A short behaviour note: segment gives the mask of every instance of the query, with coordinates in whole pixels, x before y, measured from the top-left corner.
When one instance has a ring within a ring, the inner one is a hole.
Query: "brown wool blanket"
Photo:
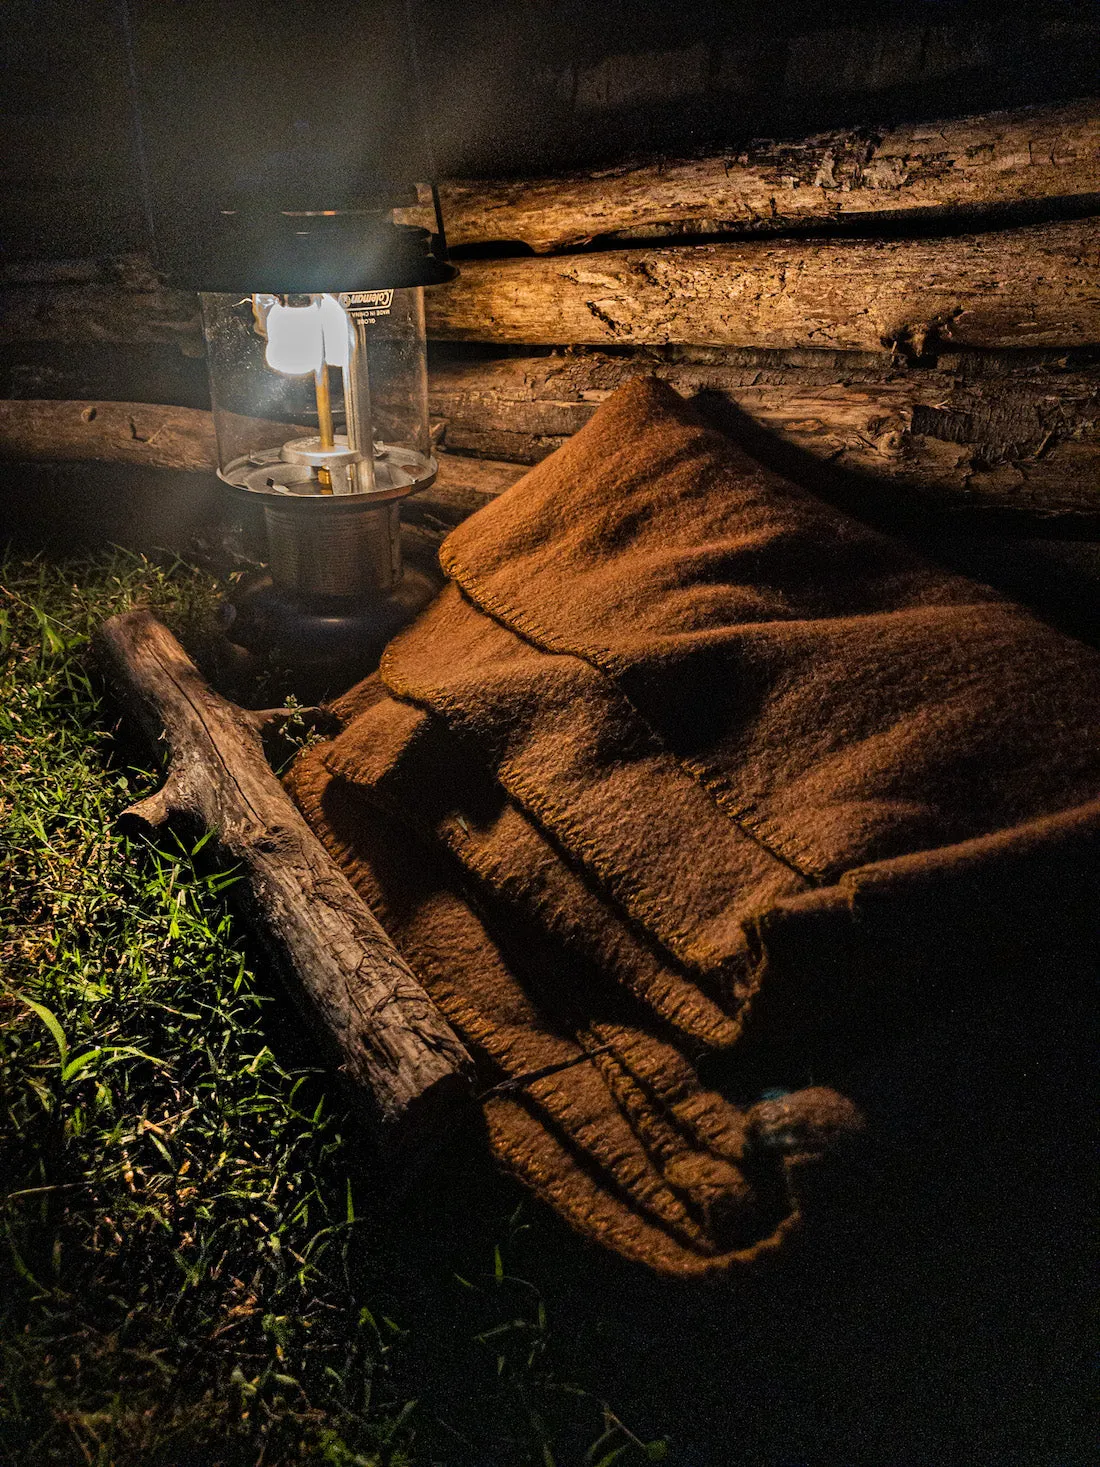
[[[499,1159],[581,1231],[670,1276],[716,1275],[766,1258],[800,1230],[826,1219],[851,1180],[857,1140],[889,1124],[887,1066],[959,992],[1001,1008],[1020,1002],[1024,954],[1094,939],[1100,871],[1100,657],[984,587],[938,569],[760,467],[660,382],[640,379],[617,393],[571,441],[449,536],[441,557],[452,584],[387,650],[380,670],[337,703],[344,731],[298,758],[288,781],[306,816],[382,920],[441,1008],[485,1065],[487,1138]]]

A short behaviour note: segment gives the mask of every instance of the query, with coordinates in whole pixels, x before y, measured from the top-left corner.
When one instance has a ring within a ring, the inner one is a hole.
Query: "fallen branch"
[[[413,1174],[451,1131],[462,1101],[472,1090],[472,1064],[467,1053],[395,949],[387,935],[310,830],[264,758],[259,731],[265,719],[234,706],[211,689],[170,632],[146,610],[111,618],[100,630],[96,643],[107,674],[125,709],[150,741],[165,740],[169,754],[164,787],[125,812],[129,824],[155,830],[171,819],[213,830],[220,858],[239,867],[241,878],[234,889],[245,915],[328,1050],[363,1101],[384,1157],[407,1174]]]

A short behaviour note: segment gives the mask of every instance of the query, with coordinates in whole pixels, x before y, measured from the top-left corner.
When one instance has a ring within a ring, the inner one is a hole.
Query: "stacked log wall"
[[[458,285],[429,302],[429,330],[437,343],[430,382],[430,406],[448,452],[536,463],[588,420],[600,400],[637,372],[654,372],[689,397],[701,394],[758,447],[817,484],[860,481],[868,503],[990,520],[1091,534],[1100,502],[1100,105],[1080,102],[884,131],[839,131],[795,142],[757,142],[734,154],[628,165],[594,177],[451,184],[444,191],[454,241],[470,254]]]
[[[625,165],[598,175],[445,184],[444,199],[462,271],[455,285],[429,293],[430,405],[448,493],[473,508],[485,482],[500,488],[586,422],[601,399],[638,372],[655,372],[688,396],[698,396],[815,485],[863,488],[866,503],[1053,534],[1093,535],[1100,515],[1100,102],[1081,99],[1056,106],[880,130],[850,129],[787,142],[758,141],[723,155]],[[0,277],[0,387],[13,399],[71,399],[203,408],[206,388],[196,297],[167,288],[141,255],[8,263]],[[10,459],[69,453],[57,414],[28,419],[27,404],[0,428],[0,452]],[[142,455],[140,427],[129,439],[104,408],[100,425],[119,463],[165,472]],[[153,448],[173,440],[155,428]]]

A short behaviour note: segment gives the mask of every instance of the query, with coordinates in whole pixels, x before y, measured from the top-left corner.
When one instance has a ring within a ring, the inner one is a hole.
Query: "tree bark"
[[[794,239],[617,250],[544,258],[466,261],[455,284],[427,294],[428,333],[441,340],[557,345],[688,345],[782,349],[897,350],[917,357],[930,348],[1018,349],[1032,347],[1070,348],[1100,341],[1100,229],[1093,218],[956,236],[909,239]],[[193,299],[180,292],[133,291],[101,285],[19,287],[0,291],[0,342],[91,342],[146,346],[173,344],[186,355],[202,355],[202,345]]]
[[[718,398],[746,415],[747,424],[816,459],[879,482],[881,487],[945,506],[1096,517],[1100,510],[1100,369],[1029,365],[966,380],[944,370],[828,365],[812,368],[677,364],[643,354],[627,357],[580,351],[553,356],[435,364],[429,383],[430,409],[444,423],[445,462],[460,462],[458,454],[482,453],[532,463],[546,456],[588,421],[601,401],[635,375],[650,373],[663,377],[685,397]]]
[[[130,466],[140,470],[174,470],[189,474],[214,473],[217,461],[212,415],[204,410],[150,404],[19,399],[0,402],[0,461],[45,465],[55,470],[72,470],[75,465],[98,463]],[[430,530],[452,526],[515,482],[525,472],[524,466],[485,457],[440,453],[438,475],[432,487],[410,497],[403,509],[403,518]]]
[[[863,128],[836,131],[797,141],[754,140],[737,153],[694,159],[657,160],[552,179],[448,182],[441,188],[449,241],[456,245],[520,242],[539,253],[575,248],[597,237],[650,236],[688,232],[774,234],[792,228],[839,226],[869,216],[937,218],[1049,200],[1100,195],[1100,104],[1091,99],[1062,105],[878,130]],[[424,207],[402,213],[408,223],[430,224]]]
[[[308,827],[265,760],[260,739],[258,717],[216,695],[170,633],[148,611],[135,611],[106,621],[96,642],[108,675],[125,708],[150,742],[166,741],[169,765],[164,788],[127,811],[130,821],[155,829],[173,818],[214,831],[219,856],[241,870],[234,892],[261,942],[315,1028],[328,1053],[354,1085],[385,1157],[399,1170],[413,1175],[451,1132],[473,1079],[469,1056],[393,946],[389,938]]]
[[[441,340],[557,345],[651,345],[726,346],[777,349],[897,350],[917,357],[930,348],[1070,348],[1100,341],[1100,230],[1094,218],[957,236],[910,239],[795,239],[616,250],[542,258],[467,261],[454,285],[427,293],[429,335]],[[0,291],[0,342],[91,342],[147,346],[172,343],[188,356],[203,352],[193,301],[179,292],[130,291],[99,285],[17,288]]]
[[[938,239],[761,241],[613,251],[559,257],[469,261],[452,287],[428,293],[428,334],[440,340],[557,345],[683,345],[873,350],[886,346],[919,357],[931,342],[977,348],[1072,347],[1100,341],[1100,232],[1094,219]]]
[[[214,471],[218,463],[212,415],[202,410],[136,403],[35,400],[0,401],[0,458],[47,462],[78,460],[135,464],[143,467]]]

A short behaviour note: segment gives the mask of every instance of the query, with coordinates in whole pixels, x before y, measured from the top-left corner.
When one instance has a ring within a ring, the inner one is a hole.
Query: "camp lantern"
[[[434,589],[429,577],[401,563],[399,501],[431,483],[436,470],[428,431],[424,291],[454,278],[446,246],[429,129],[431,95],[418,53],[413,4],[349,6],[336,13],[316,0],[273,6],[122,0],[143,208],[158,270],[168,285],[200,294],[220,478],[235,518],[248,532],[236,545],[265,569],[232,578],[224,611],[230,642],[256,653],[280,652],[282,666],[324,664],[349,676],[348,659],[368,667],[384,641],[417,611]]]
[[[396,531],[397,503],[406,494],[429,485],[437,472],[428,434],[423,295],[421,287],[307,294],[202,294],[202,305],[218,451],[218,477],[262,506],[274,581],[286,594],[351,596],[390,589],[400,575],[400,554]]]
[[[455,275],[443,252],[441,218],[436,233],[394,222],[390,211],[376,210],[302,216],[282,212],[263,221],[263,249],[251,250],[256,231],[232,212],[222,216],[213,274],[240,281],[255,257],[254,288],[200,292],[220,475],[239,505],[259,509],[265,532],[269,578],[230,604],[230,636],[248,646],[278,645],[300,657],[319,656],[363,632],[387,636],[431,594],[425,578],[402,564],[398,505],[406,495],[430,485],[438,471],[428,431],[424,288]]]

